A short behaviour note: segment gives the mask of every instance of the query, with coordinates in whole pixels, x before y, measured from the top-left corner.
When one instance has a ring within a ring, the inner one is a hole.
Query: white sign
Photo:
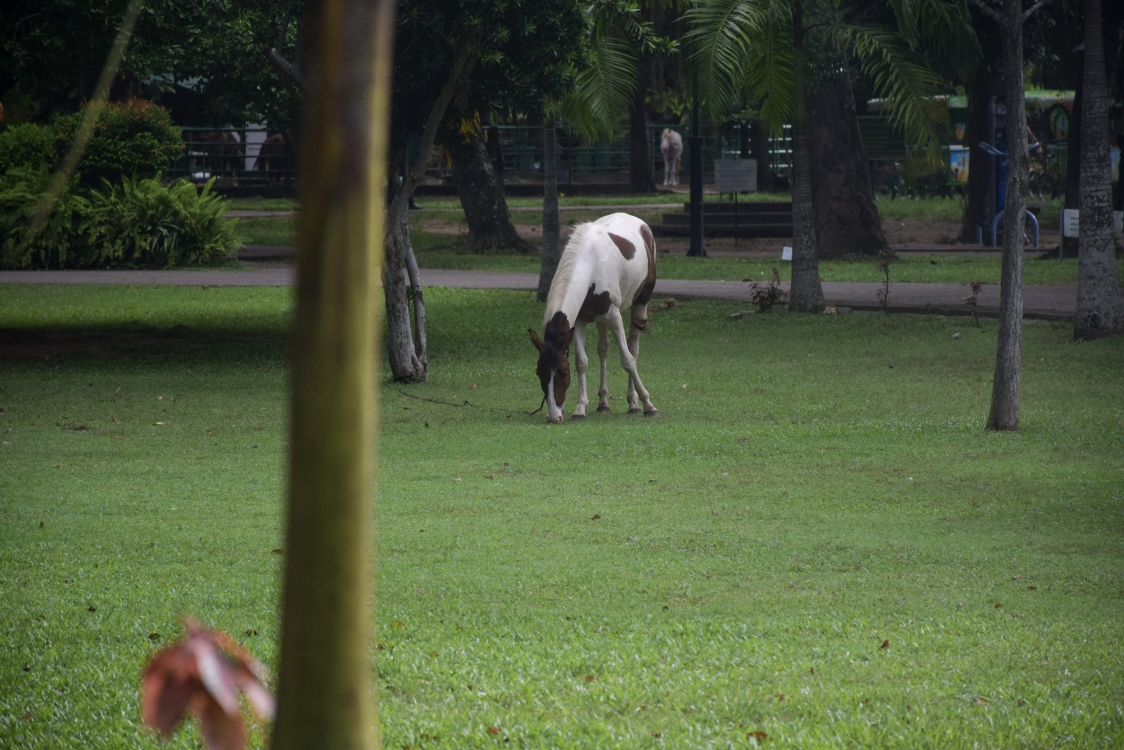
[[[1062,209],[1062,235],[1066,238],[1079,238],[1079,209]],[[1118,238],[1124,236],[1124,212],[1114,211],[1113,218],[1114,236]]]
[[[739,159],[737,160],[715,160],[715,188],[720,192],[757,192],[757,162],[753,159]]]
[[[783,246],[782,251],[782,261],[792,261],[792,246]]]

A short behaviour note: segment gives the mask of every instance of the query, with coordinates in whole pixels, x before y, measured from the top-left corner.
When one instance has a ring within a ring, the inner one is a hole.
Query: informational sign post
[[[721,193],[732,192],[734,196],[735,220],[734,243],[737,244],[739,231],[738,198],[738,192],[757,192],[757,161],[753,159],[723,160],[715,160],[715,188]]]
[[[1066,238],[1079,238],[1079,209],[1062,209],[1062,236]],[[1120,238],[1124,233],[1124,212],[1116,211],[1113,214],[1114,237]]]

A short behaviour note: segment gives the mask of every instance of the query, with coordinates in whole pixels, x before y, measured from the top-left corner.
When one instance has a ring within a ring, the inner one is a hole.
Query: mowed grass
[[[384,747],[747,747],[761,731],[775,747],[1121,747],[1124,702],[1124,589],[1123,340],[1074,344],[1068,325],[1026,324],[1020,433],[985,433],[996,326],[920,316],[774,314],[729,321],[727,303],[696,302],[652,313],[652,334],[641,339],[640,373],[662,413],[654,420],[626,415],[621,367],[610,359],[613,413],[553,427],[529,413],[541,400],[525,328],[538,327],[541,310],[529,294],[427,288],[432,376],[425,386],[381,386],[374,658]],[[121,287],[6,287],[0,325],[46,335],[0,362],[0,747],[159,747],[137,727],[137,677],[146,656],[175,636],[180,612],[227,630],[276,668],[286,446],[288,290]],[[171,748],[199,745],[193,729],[174,738]]]

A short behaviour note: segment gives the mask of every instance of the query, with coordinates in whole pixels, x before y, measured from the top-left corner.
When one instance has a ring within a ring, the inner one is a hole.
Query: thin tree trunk
[[[560,225],[557,182],[557,149],[556,130],[552,116],[548,115],[544,118],[544,172],[543,244],[542,261],[537,296],[539,302],[545,302],[559,263],[561,252]]]
[[[630,158],[630,190],[635,193],[650,193],[656,190],[653,173],[651,147],[648,129],[647,107],[645,99],[650,81],[650,61],[648,55],[641,55],[638,61],[638,84],[634,93],[629,116]]]
[[[793,149],[794,171],[793,198],[793,253],[789,305],[791,310],[819,313],[824,309],[824,298],[819,273],[811,185],[810,159],[805,110],[804,59],[802,44],[802,4],[796,1],[793,12],[794,34],[794,58],[793,62],[795,101],[793,123]]]
[[[1079,277],[1075,323],[1075,339],[1092,339],[1124,332],[1124,307],[1117,279],[1113,229],[1109,126],[1109,90],[1107,86],[1103,36],[1101,0],[1085,0],[1085,26],[1083,80],[1083,110],[1081,116],[1083,128],[1083,157],[1080,167]]]
[[[1022,9],[1020,0],[1005,0],[1000,25],[1004,71],[1007,134],[1008,176],[1004,209],[1003,238],[998,344],[991,405],[987,426],[990,430],[1017,430],[1019,426],[1019,408],[1023,301],[1023,263],[1029,163],[1026,136],[1026,116],[1023,71]]]
[[[378,747],[377,712],[371,693],[371,497],[377,417],[377,340],[381,330],[375,300],[381,245],[395,4],[387,0],[322,0],[316,11],[313,64],[309,70],[298,243],[298,287],[292,346],[293,353],[289,491],[279,685],[279,705],[273,747],[284,750],[314,748],[359,750]]]
[[[758,191],[772,191],[774,182],[774,174],[772,170],[768,132],[760,120],[755,119],[750,122],[750,135],[752,155],[757,162]]]
[[[421,139],[417,161],[408,170],[387,211],[386,220],[386,253],[384,269],[384,292],[387,317],[387,354],[393,380],[401,382],[425,381],[427,374],[427,352],[417,347],[426,341],[424,312],[415,322],[419,329],[416,335],[411,327],[410,306],[404,269],[417,266],[409,236],[408,205],[416,186],[425,172],[442,118],[457,88],[470,71],[476,60],[474,37],[465,37],[458,43],[449,77],[430,111]],[[414,274],[414,307],[425,304],[419,294],[422,287]]]
[[[843,71],[809,98],[807,114],[815,230],[819,259],[838,258],[848,255],[876,255],[889,248],[875,203],[869,169],[859,129],[858,118],[849,76]]]
[[[453,158],[453,175],[458,195],[465,214],[469,230],[468,241],[472,253],[485,254],[514,250],[525,255],[534,249],[527,241],[520,238],[513,224],[502,186],[497,179],[494,166],[478,133],[472,132],[466,135],[467,143],[458,142],[450,148]]]
[[[992,97],[999,92],[1001,80],[996,71],[992,70],[988,61],[982,61],[968,87],[968,104],[969,110],[967,127],[969,146],[969,163],[968,194],[960,237],[962,242],[975,244],[980,218],[990,210],[991,176],[989,166],[989,155],[980,148],[980,142],[993,140],[990,131],[990,105]]]

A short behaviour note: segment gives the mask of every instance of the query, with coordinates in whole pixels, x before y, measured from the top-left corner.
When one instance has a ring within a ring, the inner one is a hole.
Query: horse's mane
[[[566,293],[571,283],[577,262],[578,252],[589,233],[602,229],[592,221],[576,225],[561,255],[548,295],[544,320],[544,326],[561,307]]]

